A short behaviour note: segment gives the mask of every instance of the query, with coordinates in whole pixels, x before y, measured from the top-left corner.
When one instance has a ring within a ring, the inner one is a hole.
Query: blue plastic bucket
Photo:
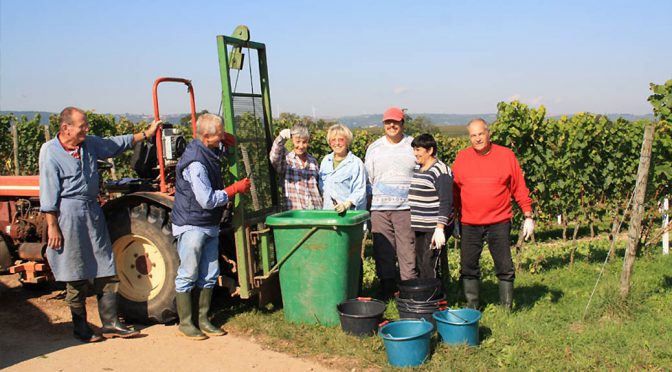
[[[433,317],[437,323],[437,330],[441,337],[443,343],[454,345],[457,344],[466,344],[470,346],[477,346],[479,343],[479,334],[478,327],[481,316],[481,312],[477,310],[467,308],[465,309],[449,309],[433,313]]]
[[[430,340],[434,327],[431,323],[424,320],[399,320],[385,325],[379,329],[379,335],[383,338],[388,360],[391,365],[397,367],[412,367],[420,365],[428,359],[430,354]]]

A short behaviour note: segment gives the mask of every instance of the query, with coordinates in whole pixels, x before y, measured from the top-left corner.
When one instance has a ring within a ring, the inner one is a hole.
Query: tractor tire
[[[119,311],[126,320],[144,323],[167,323],[176,319],[175,294],[175,279],[179,263],[175,239],[172,235],[168,208],[155,204],[145,202],[134,206],[118,207],[108,212],[107,223],[113,248],[116,269],[119,280]]]

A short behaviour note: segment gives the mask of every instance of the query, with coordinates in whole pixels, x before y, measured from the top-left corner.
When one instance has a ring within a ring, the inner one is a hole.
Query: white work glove
[[[284,129],[280,131],[279,136],[286,140],[290,139],[291,137],[291,130],[289,129]]]
[[[445,245],[446,241],[445,235],[444,232],[444,228],[442,228],[436,227],[434,233],[432,237],[432,248],[435,249],[440,249]]]
[[[349,210],[353,203],[348,200],[346,200],[346,201],[338,203],[338,204],[334,206],[334,210],[338,213],[342,213],[348,210]]]
[[[524,240],[526,241],[530,238],[532,237],[534,229],[534,221],[532,218],[528,217],[524,219],[523,228],[523,232]]]

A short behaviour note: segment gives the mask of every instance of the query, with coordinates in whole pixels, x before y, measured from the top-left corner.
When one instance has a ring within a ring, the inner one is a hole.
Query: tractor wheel
[[[146,203],[126,208],[118,208],[109,212],[107,222],[114,253],[116,270],[120,281],[118,294],[120,298],[119,305],[120,312],[126,319],[141,322],[151,322],[166,323],[176,319],[175,296],[175,279],[179,261],[175,240],[171,233],[171,225],[169,219],[169,210],[162,206]]]

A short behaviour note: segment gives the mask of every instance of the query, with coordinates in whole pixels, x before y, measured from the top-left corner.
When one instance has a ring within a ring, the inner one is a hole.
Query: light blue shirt
[[[205,166],[199,162],[195,161],[188,165],[182,173],[183,178],[190,183],[197,202],[204,209],[213,209],[225,205],[229,200],[228,196],[224,190],[213,190]],[[209,236],[214,237],[219,235],[219,225],[209,226],[203,226],[185,225],[179,226],[172,223],[172,231],[174,236],[178,236],[186,231],[195,230],[201,231]]]
[[[319,186],[322,191],[323,197],[323,209],[334,209],[334,203],[332,197],[338,203],[349,200],[357,211],[366,209],[366,172],[363,162],[351,152],[342,160],[336,169],[334,169],[334,153],[332,152],[323,159],[319,171]]]

